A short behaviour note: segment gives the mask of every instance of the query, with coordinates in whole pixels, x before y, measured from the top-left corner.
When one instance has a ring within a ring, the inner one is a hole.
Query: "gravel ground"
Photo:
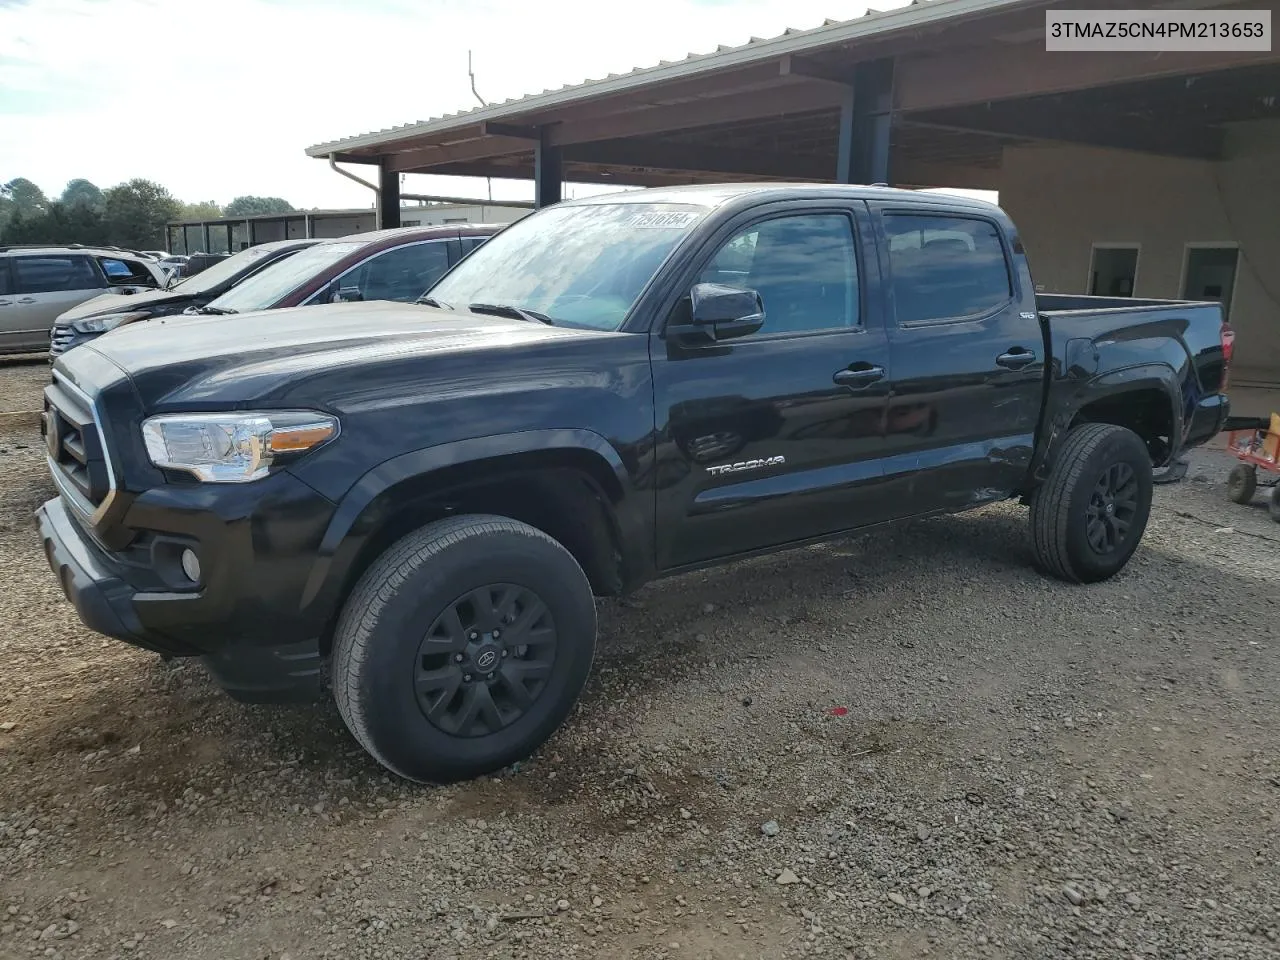
[[[293,709],[239,706],[217,692],[196,662],[164,662],[83,630],[43,562],[30,513],[50,493],[34,428],[0,421],[0,624],[7,683],[0,687],[0,958],[246,958],[784,958],[1263,958],[1280,952],[1280,651],[1268,596],[1280,576],[1279,531],[1259,499],[1252,509],[1227,502],[1222,483],[1230,463],[1220,454],[1198,454],[1185,483],[1160,489],[1145,544],[1124,574],[1105,585],[1071,588],[1029,571],[1024,511],[1009,504],[653,584],[626,602],[601,602],[602,650],[580,710],[537,757],[504,775],[446,789],[412,787],[389,778],[352,743],[331,704]],[[44,367],[0,368],[0,410],[34,409]]]

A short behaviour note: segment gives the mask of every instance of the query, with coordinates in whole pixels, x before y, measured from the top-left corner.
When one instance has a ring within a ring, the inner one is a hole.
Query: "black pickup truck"
[[[221,318],[175,318],[181,337],[128,328],[66,355],[55,364],[43,415],[50,468],[61,493],[37,511],[48,560],[88,627],[167,655],[200,656],[230,694],[249,701],[316,697],[328,681],[353,736],[388,769],[413,780],[450,781],[497,769],[531,753],[566,719],[589,674],[596,640],[595,595],[618,595],[657,577],[893,522],[1017,498],[1030,507],[1030,541],[1039,567],[1066,582],[1097,582],[1121,570],[1141,540],[1151,503],[1153,470],[1221,429],[1231,337],[1218,304],[1037,296],[1015,227],[997,206],[953,197],[883,188],[810,185],[730,185],[642,191],[561,203],[514,224],[453,268],[419,304],[347,303]]]

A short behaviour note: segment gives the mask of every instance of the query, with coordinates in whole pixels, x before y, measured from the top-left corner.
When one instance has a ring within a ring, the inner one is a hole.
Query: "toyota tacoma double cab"
[[[1016,499],[1029,507],[1029,540],[1039,568],[1064,582],[1091,583],[1118,573],[1140,543],[1151,506],[1153,470],[1215,434],[1224,422],[1231,335],[1218,304],[1037,295],[1016,227],[997,206],[956,197],[871,186],[741,184],[648,190],[558,203],[513,224],[458,263],[417,304],[350,302],[258,314],[170,319],[180,337],[127,327],[59,358],[45,394],[44,435],[58,495],[37,511],[46,557],[87,626],[165,655],[199,656],[226,691],[243,700],[289,700],[332,692],[351,734],[386,768],[412,781],[447,782],[493,771],[529,755],[566,720],[589,675],[596,643],[596,596],[619,595],[655,578],[903,520]]]

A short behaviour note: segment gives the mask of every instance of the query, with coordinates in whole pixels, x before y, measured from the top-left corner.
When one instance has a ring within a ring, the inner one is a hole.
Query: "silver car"
[[[56,317],[73,306],[104,293],[128,294],[164,286],[167,277],[157,262],[133,252],[103,247],[72,246],[0,246],[0,354],[45,351],[50,347],[50,330]]]

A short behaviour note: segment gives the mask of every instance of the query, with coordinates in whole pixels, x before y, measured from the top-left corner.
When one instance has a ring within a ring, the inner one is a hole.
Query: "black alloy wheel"
[[[422,713],[435,727],[452,736],[471,737],[495,733],[520,719],[538,698],[551,674],[557,651],[557,634],[554,620],[546,604],[531,589],[510,583],[488,584],[453,601],[431,626],[419,646],[414,675],[414,686]]]
[[[1139,484],[1134,470],[1122,460],[1108,466],[1096,483],[1086,510],[1086,533],[1091,547],[1100,555],[1109,555],[1124,546],[1138,511]]]

